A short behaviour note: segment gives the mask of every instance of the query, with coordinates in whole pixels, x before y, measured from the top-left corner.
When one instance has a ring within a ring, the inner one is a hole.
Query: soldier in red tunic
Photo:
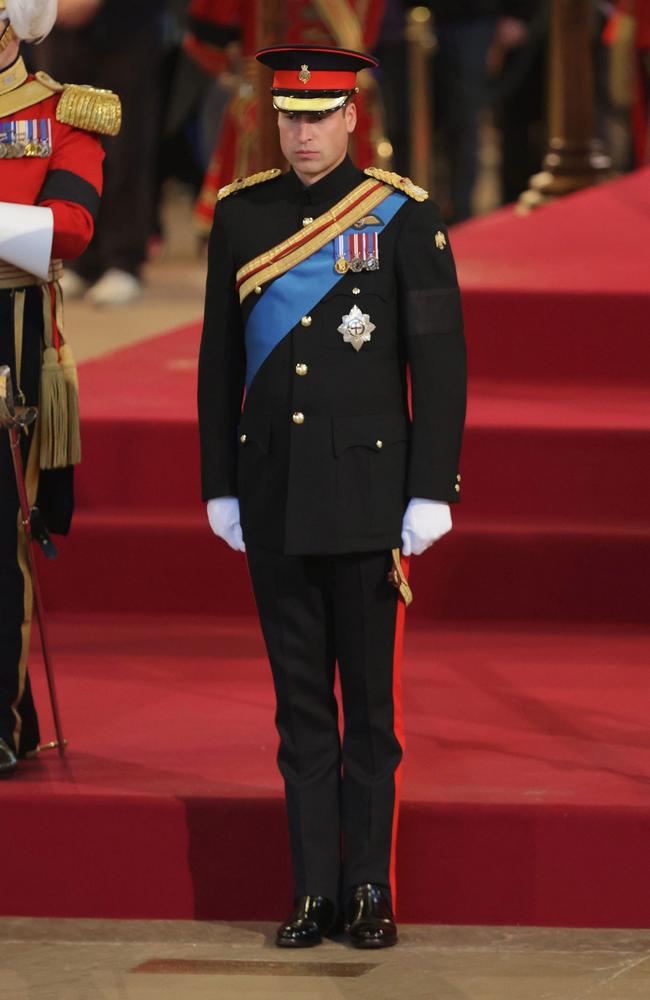
[[[47,35],[56,18],[56,0],[0,0],[0,365],[10,366],[17,403],[39,408],[35,430],[23,440],[22,455],[30,507],[37,499],[51,531],[66,532],[72,515],[72,467],[80,460],[76,376],[69,348],[62,337],[62,304],[58,279],[62,272],[62,260],[79,256],[90,241],[101,194],[103,150],[97,133],[117,134],[121,111],[116,95],[79,86],[59,84],[44,73],[29,74],[19,52],[20,41],[35,41]],[[32,587],[26,555],[26,538],[20,523],[18,498],[7,433],[0,433],[0,776],[13,773],[18,758],[36,752],[40,734],[27,671],[32,605]]]
[[[258,153],[257,118],[258,96],[253,85],[255,70],[254,52],[260,47],[260,4],[247,0],[191,0],[185,48],[204,69],[218,77],[228,74],[238,80],[224,114],[220,130],[195,211],[198,229],[207,236],[211,228],[218,191],[235,177],[243,176],[266,166],[255,159]],[[355,50],[372,51],[377,43],[386,4],[383,0],[286,0],[284,13],[285,29],[281,36],[286,43],[334,46]],[[369,73],[355,99],[357,110],[357,127],[351,142],[351,153],[359,167],[364,168],[376,161],[376,145],[382,135],[381,99],[373,77]]]
[[[650,0],[619,0],[605,31],[605,40],[612,48],[612,69],[611,73],[613,96],[616,103],[630,106],[633,150],[635,166],[642,166],[650,161]]]

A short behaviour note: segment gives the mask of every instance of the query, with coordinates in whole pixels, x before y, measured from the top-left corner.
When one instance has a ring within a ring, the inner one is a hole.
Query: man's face
[[[357,118],[355,105],[349,102],[344,109],[332,112],[321,118],[310,113],[279,113],[278,122],[281,150],[300,179],[305,184],[312,184],[327,174],[343,160],[347,152],[349,136],[354,130]]]

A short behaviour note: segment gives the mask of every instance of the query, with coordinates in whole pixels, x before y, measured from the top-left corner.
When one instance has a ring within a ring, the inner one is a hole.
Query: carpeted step
[[[24,764],[14,780],[0,783],[0,812],[5,830],[11,830],[11,862],[3,866],[0,913],[13,915],[121,918],[280,919],[291,903],[286,821],[276,755],[272,683],[258,626],[253,620],[125,616],[68,618],[51,622],[60,701],[70,750],[63,763],[54,753]],[[650,635],[646,629],[595,626],[542,628],[539,623],[499,628],[468,622],[455,626],[407,629],[402,683],[406,740],[397,862],[399,918],[419,922],[640,927],[650,922],[650,827],[647,663],[650,656]],[[32,675],[45,738],[50,737],[42,668],[33,660]]]
[[[600,378],[610,383],[650,383],[650,341],[648,337],[648,309],[650,297],[650,259],[648,252],[650,205],[650,168],[646,167],[613,181],[561,199],[522,219],[514,213],[512,206],[454,227],[452,241],[460,275],[472,373],[500,381],[523,378],[582,382]]]
[[[501,382],[535,379],[553,381],[558,378],[572,380],[576,383],[598,381],[632,386],[650,383],[650,342],[648,336],[648,315],[650,292],[623,294],[616,290],[602,291],[597,288],[582,294],[578,291],[472,288],[465,287],[463,295],[463,306],[471,375]]]
[[[650,530],[641,527],[605,525],[559,518],[475,518],[459,510],[454,531],[425,556],[413,559],[413,585],[416,596],[411,615],[433,619],[471,618],[576,620],[633,622],[648,620],[647,590],[640,585],[650,562]],[[225,615],[253,611],[246,561],[211,534],[202,508],[195,511],[115,510],[80,512],[70,537],[62,543],[60,560],[43,566],[43,583],[48,607],[57,611],[121,611]]]
[[[550,516],[604,523],[649,524],[647,501],[650,490],[650,417],[645,390],[522,383],[503,385],[476,379],[471,389],[461,467],[463,476],[462,509],[476,516]],[[147,508],[196,510],[200,498],[198,434],[192,414],[176,419],[123,417],[114,421],[102,416],[84,421],[84,460],[77,474],[78,508],[87,510],[122,504],[126,510]]]

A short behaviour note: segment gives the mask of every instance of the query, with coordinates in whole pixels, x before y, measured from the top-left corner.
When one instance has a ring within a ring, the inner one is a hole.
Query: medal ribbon
[[[304,315],[308,314],[343,277],[332,268],[332,248],[327,244],[276,279],[259,298],[249,316],[245,330],[245,341],[247,361],[246,376],[247,393],[255,376],[266,359]],[[385,227],[409,198],[400,192],[394,192],[382,202],[382,226],[377,228],[378,232]],[[355,230],[349,229],[341,235],[345,245]]]
[[[394,188],[374,180],[369,180],[361,183],[329,210],[286,240],[243,265],[237,272],[236,285],[239,292],[240,304],[255,289],[289,271],[303,260],[333,240],[350,226],[392,195]]]

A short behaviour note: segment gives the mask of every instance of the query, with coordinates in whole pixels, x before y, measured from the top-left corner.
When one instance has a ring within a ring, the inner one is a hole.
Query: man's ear
[[[346,105],[344,112],[347,131],[351,134],[355,130],[357,122],[357,111],[356,106],[352,101]]]

